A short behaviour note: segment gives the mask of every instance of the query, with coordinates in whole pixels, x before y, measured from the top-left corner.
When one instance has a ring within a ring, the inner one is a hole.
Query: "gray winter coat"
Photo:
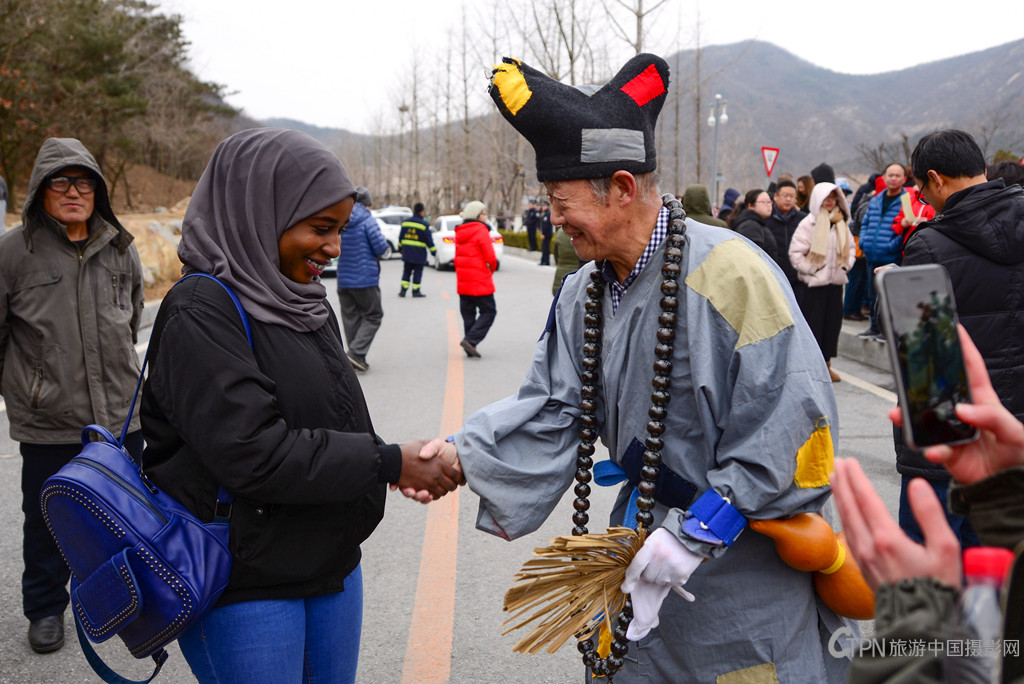
[[[0,393],[5,401],[13,440],[31,443],[76,443],[85,424],[99,423],[117,434],[126,419],[140,368],[135,343],[144,300],[141,263],[132,238],[112,214],[106,183],[94,158],[78,140],[50,138],[42,144],[33,170],[20,226],[0,236]],[[88,169],[99,179],[93,216],[88,220],[89,240],[82,249],[68,239],[67,227],[47,214],[42,207],[43,180],[70,165]],[[130,429],[140,429],[136,406]]]

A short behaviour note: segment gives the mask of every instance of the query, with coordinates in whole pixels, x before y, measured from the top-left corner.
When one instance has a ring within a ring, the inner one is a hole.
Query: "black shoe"
[[[421,298],[426,297],[426,294],[425,294],[418,290],[414,290],[412,294],[413,299],[414,298]]]
[[[468,357],[475,358],[481,358],[481,354],[477,350],[474,345],[464,338],[460,343],[460,345],[463,349]]]
[[[873,338],[880,335],[880,331],[872,327],[871,327],[866,330],[858,334],[858,338]]]
[[[28,633],[29,645],[35,653],[49,653],[60,649],[64,644],[63,614],[50,616],[31,621]]]
[[[846,314],[842,317],[846,320],[855,321],[862,321],[867,320],[868,317],[862,314],[858,313],[851,314]]]
[[[365,360],[365,357],[353,355],[354,354],[346,354],[351,364],[356,370],[361,371],[367,371],[369,367]]]
[[[884,344],[888,342],[884,334],[879,334],[875,336],[872,339],[876,341]]]
[[[406,296],[406,292],[407,292],[406,288],[401,288],[398,296],[403,298]]]

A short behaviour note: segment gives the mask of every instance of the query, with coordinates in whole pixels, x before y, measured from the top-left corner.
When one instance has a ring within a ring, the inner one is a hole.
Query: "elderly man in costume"
[[[611,517],[614,525],[646,522],[652,531],[628,570],[623,590],[631,594],[634,617],[628,628],[629,647],[615,682],[837,682],[843,680],[849,662],[828,655],[827,638],[843,621],[817,601],[809,574],[782,563],[769,538],[745,529],[748,520],[781,518],[820,510],[830,495],[828,480],[838,431],[832,381],[784,276],[772,260],[733,232],[683,219],[681,206],[669,195],[659,198],[655,177],[655,123],[668,91],[668,65],[656,55],[638,55],[601,89],[568,87],[515,60],[507,59],[495,69],[490,92],[504,117],[534,146],[538,176],[550,198],[553,222],[569,235],[580,258],[591,261],[564,281],[520,392],[473,414],[453,437],[433,442],[422,454],[439,451],[460,462],[469,485],[481,498],[477,527],[511,540],[538,529],[576,477],[575,535],[585,529],[592,469],[600,482],[617,472],[623,484]],[[611,462],[591,464],[597,436],[609,450]]]

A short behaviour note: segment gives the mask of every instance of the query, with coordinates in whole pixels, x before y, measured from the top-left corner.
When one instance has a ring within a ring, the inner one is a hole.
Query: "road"
[[[390,494],[385,518],[364,548],[365,609],[358,682],[370,684],[445,682],[464,684],[501,681],[562,684],[582,681],[582,669],[572,644],[551,655],[516,655],[510,650],[521,634],[502,635],[502,597],[533,548],[571,530],[571,491],[540,531],[511,543],[474,530],[478,499],[466,487],[439,502],[426,507]],[[397,298],[402,262],[384,262],[382,273],[385,319],[367,358],[371,369],[360,377],[377,432],[393,443],[450,433],[473,410],[514,392],[522,379],[547,316],[553,268],[537,266],[537,256],[507,253],[496,276],[498,316],[491,332],[479,348],[483,359],[467,359],[457,344],[462,337],[454,272],[424,272],[425,299]],[[20,461],[16,444],[9,440],[5,413],[0,412],[0,519],[6,521],[0,533],[0,683],[61,683],[96,681],[79,650],[70,618],[67,645],[55,654],[36,656],[28,647],[20,597],[21,550]],[[841,358],[832,362],[845,380],[835,385],[840,414],[840,455],[859,459],[894,512],[899,494],[887,410],[894,402],[889,374]],[[99,646],[99,651],[122,674],[135,679],[148,676],[148,662],[133,660],[117,639]],[[158,681],[168,684],[194,681],[176,646]],[[595,488],[592,530],[605,521],[613,499],[612,491]],[[328,281],[331,302],[337,306],[333,282]]]

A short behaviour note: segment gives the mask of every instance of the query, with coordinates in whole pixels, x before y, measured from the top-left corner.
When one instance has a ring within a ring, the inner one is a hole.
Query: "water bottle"
[[[964,550],[963,561],[966,585],[961,595],[958,607],[958,638],[949,640],[946,653],[946,681],[956,683],[994,684],[999,682],[1002,658],[1003,617],[1000,605],[1000,592],[1014,559],[1013,553],[1007,549],[992,547],[977,547]],[[955,652],[962,639],[962,649],[960,653]]]

